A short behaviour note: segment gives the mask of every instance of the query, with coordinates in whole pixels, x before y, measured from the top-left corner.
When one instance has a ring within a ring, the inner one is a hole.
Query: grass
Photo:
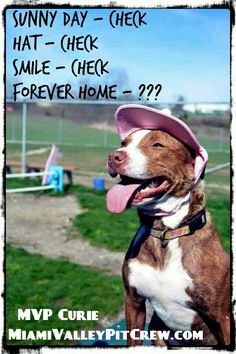
[[[41,329],[62,328],[68,329],[91,328],[97,326],[97,322],[79,322],[71,321],[59,322],[56,316],[48,321],[33,322],[23,321],[17,321],[17,308],[53,308],[55,315],[59,308],[90,310],[95,309],[100,311],[100,317],[115,314],[123,301],[123,287],[119,278],[107,276],[101,272],[94,269],[79,266],[63,260],[50,260],[39,256],[31,255],[22,250],[7,246],[7,253],[6,264],[7,268],[6,319],[8,328]],[[106,191],[98,191],[82,186],[73,186],[69,192],[75,193],[81,206],[88,211],[74,218],[74,224],[78,231],[78,237],[82,235],[90,240],[92,244],[113,250],[125,252],[139,224],[136,210],[130,210],[120,215],[110,215],[106,209]],[[207,206],[220,233],[224,247],[229,253],[230,245],[230,206],[229,193],[224,187],[230,184],[228,169],[206,176]],[[72,165],[76,167],[75,174],[79,175],[81,171],[87,171],[93,173],[95,178],[97,172],[106,173],[106,161],[111,148],[103,147],[64,146],[61,147],[63,154],[60,164]],[[104,138],[103,132],[71,122],[65,122],[67,127],[63,126],[63,141],[77,144],[90,143],[102,143]],[[33,140],[50,140],[57,142],[58,135],[56,119],[46,118],[29,123],[27,130],[27,138]],[[40,185],[40,179],[24,179],[22,180],[7,180],[7,188],[16,188],[22,186]],[[17,144],[7,144],[6,149],[7,159],[21,161],[21,146]],[[229,154],[217,152],[218,153],[209,153],[209,167],[229,161]],[[44,153],[27,156],[28,162],[46,162],[49,153],[48,149]],[[120,146],[117,134],[108,133],[108,144]],[[218,147],[218,141],[213,139],[206,141],[201,141],[204,146],[212,149]],[[13,118],[9,115],[6,122],[7,138],[11,138],[10,128]],[[16,139],[21,139],[21,118],[18,116]],[[41,149],[42,145],[27,144],[27,151]],[[64,195],[51,192],[42,192],[60,196]],[[28,340],[25,345],[32,344]]]
[[[41,186],[41,178],[39,177],[35,177],[31,178],[19,178],[7,179],[6,182],[6,189],[22,188],[31,187]],[[57,192],[53,190],[47,190],[43,191],[38,190],[40,191],[35,191],[30,193],[38,194],[42,194],[46,193],[52,195],[50,196],[58,197],[66,195],[63,193],[65,192]]]
[[[210,137],[199,137],[199,140],[200,144],[208,150],[218,150],[220,148],[219,143],[219,139]],[[230,146],[230,137],[229,140],[224,140],[222,146],[220,147],[224,150],[229,150]]]
[[[35,116],[29,110],[27,118],[27,140],[36,141],[47,141],[58,144],[63,143],[75,144],[80,145],[89,144],[101,146],[106,142],[107,146],[118,146],[121,144],[117,133],[109,130],[106,132],[102,129],[98,129],[76,122],[64,119],[63,120],[45,116]],[[6,138],[10,140],[21,140],[22,128],[22,120],[21,113],[18,112],[6,113]],[[200,143],[208,150],[219,150],[220,147],[225,150],[229,150],[230,143],[230,139],[224,139],[222,146],[221,147],[218,137],[204,137],[200,136],[199,139]]]
[[[7,245],[6,250],[6,329],[12,328],[13,329],[20,328],[24,330],[50,330],[54,328],[69,330],[92,329],[98,327],[97,321],[62,321],[58,319],[57,312],[62,308],[86,311],[91,310],[98,310],[100,319],[107,315],[111,316],[116,315],[123,302],[123,286],[120,278],[106,275],[100,271],[91,268],[73,264],[65,260],[52,260],[36,255],[32,255],[23,250]],[[19,321],[17,318],[17,308],[25,309],[28,308],[34,308],[39,309],[48,308],[53,310],[53,316],[47,321],[42,320],[36,321]],[[30,345],[60,345],[69,343],[63,341],[59,342],[54,340],[50,341],[18,341],[7,341],[7,344]],[[74,345],[79,343],[70,343]]]
[[[79,203],[83,208],[87,210],[86,212],[75,217],[74,222],[74,226],[79,230],[82,235],[89,238],[94,245],[117,251],[122,251],[126,250],[139,224],[135,210],[129,210],[121,215],[114,215],[109,213],[106,208],[106,191],[97,191],[92,188],[79,185],[74,185],[69,190],[70,193],[75,193]],[[7,189],[34,186],[40,185],[40,179],[38,178],[34,179],[24,178],[22,179],[8,179],[6,185]],[[31,193],[46,193],[56,197],[65,195],[64,194],[51,191],[40,191]],[[91,220],[96,220],[96,222],[91,222]],[[121,235],[119,232],[120,229]]]
[[[27,119],[27,139],[33,141],[39,141],[40,144],[27,144],[27,151],[31,151],[46,148],[45,152],[39,154],[27,155],[27,162],[46,162],[49,155],[50,147],[50,143],[54,143],[58,145],[62,151],[63,155],[59,162],[61,164],[74,166],[76,169],[75,173],[80,175],[80,171],[86,171],[96,173],[106,173],[106,167],[107,157],[110,151],[115,147],[119,147],[120,143],[117,132],[108,131],[106,137],[103,130],[97,129],[68,120],[63,120],[61,140],[59,137],[59,120],[51,117],[38,117],[32,116],[29,109],[29,115]],[[200,141],[205,148],[210,150],[214,148],[217,152],[209,152],[209,167],[229,161],[229,153],[218,152],[219,142],[217,138],[207,137],[200,137]],[[15,123],[15,139],[21,140],[21,115],[16,112],[6,114],[6,139],[13,139],[12,130]],[[6,150],[7,160],[12,160],[21,161],[21,144],[15,144],[7,143]],[[230,141],[225,140],[223,148],[229,150]],[[48,145],[41,145],[40,141],[49,141]],[[86,144],[98,145],[98,147],[90,146],[82,146]],[[107,147],[102,146],[107,138]],[[67,143],[75,145],[62,145]]]
[[[76,169],[75,173],[78,174],[82,171],[86,171],[96,173],[106,173],[106,167],[107,157],[111,150],[111,148],[97,147],[96,148],[92,147],[70,146],[64,146],[59,148],[62,151],[63,155],[59,162],[60,165],[70,165],[75,167]],[[21,161],[21,146],[18,144],[7,144],[6,157],[7,160]],[[27,162],[38,163],[46,162],[49,155],[50,150],[51,146],[46,146],[46,151],[39,154],[31,155],[27,156]],[[37,151],[38,149],[42,149],[42,145],[37,145],[27,144],[27,151]],[[15,171],[17,169],[12,169]]]
[[[93,329],[98,325],[96,321],[59,321],[56,315],[60,308],[65,308],[78,310],[99,310],[100,317],[115,315],[123,302],[123,286],[120,278],[108,276],[94,269],[73,264],[65,260],[51,260],[35,255],[31,255],[23,250],[7,245],[6,252],[6,328],[21,328],[25,330],[49,330],[53,328],[62,328],[66,330]],[[81,206],[86,209],[85,213],[77,216],[74,220],[74,224],[78,231],[78,235],[82,235],[90,240],[92,244],[112,250],[125,252],[138,226],[138,218],[135,210],[130,210],[120,215],[109,214],[106,209],[106,191],[96,191],[91,188],[80,186],[73,186],[70,193],[75,193]],[[220,233],[223,245],[226,251],[230,251],[230,203],[228,195],[214,193],[210,190],[207,200],[207,206],[213,216],[213,220]],[[54,315],[49,321],[17,321],[17,308],[52,308]],[[45,345],[74,345],[79,343],[32,341],[12,341],[8,344],[32,345],[36,344]],[[8,181],[16,187],[30,182],[37,186],[39,180],[30,181],[22,180],[17,181]]]
[[[99,192],[89,188],[81,186],[77,186],[74,190],[76,190],[78,200],[83,208],[87,209],[86,213],[78,215],[74,220],[74,224],[84,236],[90,239],[91,243],[97,246],[105,247],[112,250],[121,251],[126,251],[139,224],[138,217],[135,210],[129,210],[120,215],[113,215],[108,213],[106,209],[106,191]],[[210,212],[212,213],[214,222],[220,233],[223,245],[226,251],[229,252],[230,246],[230,205],[229,198],[225,196],[218,197],[210,196],[207,199],[207,206]],[[96,220],[96,222],[91,222],[91,220]]]
[[[225,169],[225,170],[218,171],[217,173],[214,173],[206,175],[205,180],[207,184],[213,183],[220,187],[220,185],[224,185],[229,187],[230,185],[230,174],[228,170],[229,169]]]
[[[230,232],[231,234],[230,227],[230,203],[229,198],[222,197],[222,198],[212,196],[207,199],[207,207],[211,214],[213,219],[213,221],[217,228],[221,237],[222,243],[225,250],[229,253],[230,251]]]
[[[108,154],[111,152],[112,148],[106,147],[96,147],[68,146],[64,146],[59,148],[62,151],[63,155],[59,162],[62,165],[73,165],[76,169],[75,174],[80,174],[81,171],[86,171],[94,173],[102,173],[107,174],[106,166]],[[208,166],[212,167],[218,164],[227,163],[230,159],[230,155],[227,153],[220,153],[209,153],[209,161]],[[12,160],[21,161],[21,146],[18,144],[7,144],[6,154],[7,160]],[[38,163],[46,162],[49,155],[50,146],[46,146],[47,150],[39,154],[31,155],[27,156],[27,162]],[[27,144],[27,151],[36,151],[42,148],[42,145],[37,145]]]
[[[75,185],[69,189],[69,193],[75,193],[79,203],[86,211],[82,214],[77,215],[74,220],[74,226],[79,230],[78,237],[82,234],[84,237],[89,238],[93,245],[104,247],[111,250],[118,251],[126,251],[138,227],[139,223],[138,217],[135,210],[128,210],[119,215],[114,215],[109,213],[106,208],[106,190],[102,191],[97,191],[92,188],[79,185]],[[230,242],[230,203],[229,192],[223,188],[226,178],[229,183],[226,171],[222,178],[217,177],[213,178],[214,175],[206,176],[206,193],[207,207],[211,213],[216,226],[219,231],[222,238],[222,242],[225,249],[229,252]],[[25,179],[19,180],[11,179],[7,181],[7,188],[14,188],[33,185],[39,185],[39,179],[33,180]],[[63,197],[64,194],[50,191],[46,192],[54,196],[59,196]],[[208,183],[216,182],[214,187],[208,187]]]
[[[230,161],[230,155],[229,153],[219,152],[212,152],[208,153],[209,156],[208,167],[211,167],[218,164],[222,164]]]
[[[41,178],[37,177],[33,177],[35,178],[15,178],[11,179],[11,178],[6,180],[6,189],[9,189],[18,188],[39,186],[41,183]]]
[[[105,139],[107,139],[107,143],[113,145],[119,145],[119,139],[117,134],[109,131],[106,137],[103,130],[92,128],[91,127],[68,120],[61,120],[50,117],[39,117],[31,116],[29,112],[27,119],[27,139],[35,141],[48,141],[54,143],[59,143],[57,142],[82,145],[84,144],[103,145]],[[16,112],[12,113],[7,113],[6,118],[6,139],[12,139],[21,140],[22,120],[21,115]],[[13,129],[15,132],[15,137],[13,134]],[[61,129],[62,134],[59,133]]]
[[[135,211],[130,210],[120,215],[114,215],[109,213],[106,208],[106,191],[96,191],[91,188],[89,188],[82,186],[77,186],[73,188],[76,193],[79,202],[82,208],[88,209],[86,213],[78,215],[74,220],[74,224],[84,236],[89,238],[92,244],[117,251],[125,251],[127,248],[139,224],[139,222]],[[93,219],[96,222],[92,222]]]

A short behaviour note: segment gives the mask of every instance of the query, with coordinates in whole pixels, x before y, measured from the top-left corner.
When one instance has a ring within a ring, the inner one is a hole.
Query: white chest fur
[[[167,266],[162,270],[141,263],[137,260],[131,260],[129,264],[130,271],[129,276],[129,284],[137,289],[137,293],[149,300],[157,314],[167,326],[173,330],[190,330],[195,312],[189,308],[188,309],[186,302],[191,299],[186,293],[185,289],[192,286],[192,281],[184,269],[181,260],[181,250],[178,244],[178,238],[169,242],[168,246],[169,258]]]

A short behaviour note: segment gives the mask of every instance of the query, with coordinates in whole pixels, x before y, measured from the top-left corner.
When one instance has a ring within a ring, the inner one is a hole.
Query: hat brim
[[[161,130],[166,132],[173,136],[194,150],[196,154],[195,163],[195,182],[199,179],[208,161],[208,155],[206,151],[199,143],[197,139],[188,126],[181,120],[171,115],[169,115],[161,111],[146,106],[129,104],[131,105],[124,105],[118,108],[115,116],[116,124],[120,138],[124,140],[128,135],[137,130],[143,129],[156,130]]]

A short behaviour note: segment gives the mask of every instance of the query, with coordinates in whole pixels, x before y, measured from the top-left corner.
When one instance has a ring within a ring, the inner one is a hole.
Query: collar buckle
[[[162,242],[167,241],[165,239],[165,235],[168,229],[166,229],[168,228],[164,229],[160,235],[160,241]]]
[[[175,238],[191,235],[195,233],[195,231],[196,231],[204,227],[206,223],[206,220],[205,209],[204,209],[195,216],[188,222],[183,226],[179,228],[175,229],[171,229],[165,228],[165,229],[161,231],[162,230],[151,229],[150,235],[159,238],[162,243],[167,242]]]

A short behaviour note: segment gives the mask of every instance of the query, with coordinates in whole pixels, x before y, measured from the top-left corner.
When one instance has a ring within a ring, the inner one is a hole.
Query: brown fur
[[[205,226],[190,236],[181,237],[177,240],[182,251],[182,263],[185,270],[192,279],[193,287],[185,289],[191,300],[186,305],[195,310],[196,315],[192,324],[192,330],[204,330],[204,340],[198,345],[205,346],[213,346],[217,345],[226,346],[230,345],[230,265],[229,258],[221,244],[218,232],[213,224],[209,213],[207,213],[207,222]],[[184,196],[190,191],[194,177],[194,163],[193,154],[180,142],[165,132],[159,131],[153,131],[145,136],[140,143],[139,148],[148,158],[148,178],[165,175],[171,182],[168,193],[176,197]],[[127,295],[126,300],[126,315],[127,327],[129,331],[135,328],[143,329],[146,317],[145,298],[139,296],[135,288],[129,285],[129,259],[126,259],[123,266],[123,277]],[[164,244],[156,238],[149,235],[142,244],[136,258],[140,262],[160,269],[164,269],[169,259],[168,245]],[[201,185],[192,191],[189,212],[179,226],[183,225],[205,207],[205,198]],[[150,225],[156,229],[163,230],[164,226],[161,217],[151,217],[140,214],[140,221]],[[159,330],[166,328],[164,323],[159,329],[154,315],[150,325],[151,329]],[[136,341],[129,338],[128,345],[140,345],[141,341]],[[153,345],[163,345],[164,341],[156,340]],[[124,142],[124,146],[129,145],[130,137]],[[156,142],[164,146],[155,147]]]
[[[194,179],[194,175],[193,171],[194,161],[189,151],[185,148],[183,148],[183,144],[165,132],[159,131],[152,131],[144,137],[139,145],[140,150],[147,156],[149,161],[147,171],[147,175],[151,178],[157,176],[165,175],[172,180],[172,190],[168,191],[171,193],[174,192],[175,197],[182,197],[191,186]],[[154,143],[160,143],[164,147],[155,147]]]
[[[194,235],[179,238],[179,244],[182,250],[182,259],[183,265],[189,275],[193,279],[194,289],[185,289],[192,300],[187,304],[199,314],[194,319],[192,326],[192,330],[198,330],[202,329],[204,332],[204,342],[199,344],[206,346],[225,345],[230,345],[230,294],[229,271],[229,258],[223,249],[217,232],[207,213],[207,224],[200,230],[196,231]],[[159,239],[149,236],[142,245],[139,253],[136,258],[141,262],[160,269],[164,269],[169,257],[167,247],[163,247]],[[126,285],[128,306],[127,315],[132,317],[139,307],[144,311],[144,304],[145,300],[139,297],[135,289],[128,286],[128,266],[129,260],[125,260],[123,267],[123,278]],[[143,328],[143,322],[140,323],[137,316],[137,321],[128,329],[135,328]],[[130,339],[129,344],[134,345],[139,344]],[[135,305],[135,310],[132,308],[131,303],[140,305]],[[188,214],[189,219],[194,215]],[[157,330],[161,328],[154,328]]]

